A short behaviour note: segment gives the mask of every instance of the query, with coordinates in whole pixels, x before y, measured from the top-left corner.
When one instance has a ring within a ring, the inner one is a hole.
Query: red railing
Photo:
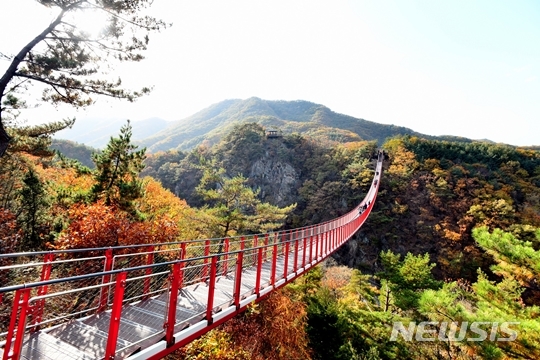
[[[382,171],[382,156],[380,153],[372,185],[363,201],[348,213],[338,218],[320,224],[285,231],[220,239],[207,239],[184,242],[30,253],[0,254],[0,260],[10,265],[0,266],[0,275],[3,280],[0,290],[0,341],[2,360],[19,359],[24,351],[29,352],[24,342],[41,332],[60,337],[66,322],[75,320],[94,324],[92,319],[100,314],[110,316],[109,325],[103,331],[109,336],[103,350],[94,354],[96,358],[112,359],[136,353],[133,358],[159,358],[194,339],[243,310],[248,304],[261,299],[272,291],[291,281],[335,251],[362,226],[374,206]],[[146,326],[149,330],[136,339],[125,340],[119,339],[122,311],[130,307],[137,310],[148,302],[164,298],[165,307],[159,313],[162,317],[160,326]],[[197,284],[204,284],[203,307],[186,310],[179,319],[178,309],[182,309],[180,289],[196,293],[202,288]]]

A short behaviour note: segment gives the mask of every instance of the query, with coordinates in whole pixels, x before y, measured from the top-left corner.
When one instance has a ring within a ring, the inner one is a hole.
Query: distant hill
[[[126,125],[127,119],[113,118],[85,118],[80,121],[76,121],[74,126],[70,129],[62,130],[54,136],[58,139],[65,139],[80,143],[96,148],[103,148],[108,142],[111,136],[117,136],[122,125]],[[139,121],[132,121],[133,140],[137,140],[147,138],[166,128],[168,123],[164,119],[158,118],[150,118]]]
[[[270,128],[279,128],[285,133],[297,132],[317,138],[343,142],[361,140],[377,140],[381,145],[386,138],[398,135],[412,135],[429,139],[447,139],[451,138],[455,141],[472,141],[466,138],[450,137],[436,137],[425,135],[404,127],[392,125],[386,125],[337,113],[322,105],[306,101],[271,101],[253,97],[245,100],[234,99],[222,101],[207,108],[187,118],[169,124],[167,128],[139,142],[151,152],[164,151],[171,149],[184,150],[190,149],[205,141],[214,144],[233,128],[235,124],[241,123],[254,122]]]
[[[68,158],[78,160],[81,164],[90,168],[96,167],[92,160],[92,153],[99,151],[94,148],[68,140],[53,139],[50,148],[57,150],[63,155]]]

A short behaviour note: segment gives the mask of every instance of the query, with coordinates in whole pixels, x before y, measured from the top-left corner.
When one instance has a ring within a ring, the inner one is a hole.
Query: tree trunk
[[[11,139],[9,135],[7,133],[0,119],[0,157],[2,157],[7,149],[8,146]]]
[[[48,34],[60,23],[66,11],[62,10],[55,20],[51,24],[29,43],[15,56],[10,65],[4,74],[0,79],[0,107],[2,98],[6,95],[6,90],[9,83],[16,73],[18,67],[27,55],[39,42],[43,41]],[[7,133],[2,122],[1,113],[0,111],[0,158],[4,155],[9,145],[11,139]]]

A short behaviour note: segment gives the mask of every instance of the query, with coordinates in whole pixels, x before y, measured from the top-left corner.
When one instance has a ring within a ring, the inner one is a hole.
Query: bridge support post
[[[208,296],[206,316],[207,321],[210,326],[213,322],[213,309],[215,289],[216,280],[217,266],[217,262],[218,256],[212,256],[211,261],[210,276],[208,286]]]
[[[224,256],[223,271],[222,275],[225,276],[227,275],[228,270],[229,254],[230,242],[228,238],[227,237],[224,241],[224,250],[225,254]]]
[[[3,360],[13,359],[18,360],[20,357],[26,324],[27,316],[31,310],[30,309],[28,304],[30,296],[31,288],[24,288],[16,291],[14,298],[9,328],[6,337],[6,343],[4,349]],[[18,324],[17,321],[17,317],[18,313],[20,314]],[[13,350],[10,348],[13,341]]]
[[[256,266],[258,262],[258,252],[254,252],[253,255],[253,262],[252,266]],[[254,235],[253,239],[252,248],[257,248],[258,244],[258,236],[256,235]]]
[[[39,323],[41,322],[43,314],[45,303],[45,299],[41,299],[36,301],[33,311],[32,322],[34,326],[30,331],[34,332],[39,330]],[[43,264],[40,280],[42,281],[46,281],[50,279],[52,268],[52,262],[54,259],[54,253],[49,253],[44,255],[44,266]],[[37,294],[39,296],[43,296],[47,294],[48,289],[48,285],[44,285],[39,287]]]
[[[184,277],[184,268],[185,264],[183,260],[185,259],[186,255],[186,245],[185,243],[181,243],[181,252],[179,266],[179,273],[177,278],[178,286],[179,288],[183,287]]]
[[[268,258],[268,249],[269,239],[269,235],[267,232],[265,235],[264,245],[265,245],[263,253],[264,258],[265,262]]]
[[[100,293],[100,301],[99,305],[98,312],[103,311],[107,307],[110,284],[101,288]],[[114,249],[110,248],[105,251],[104,272],[112,271],[113,254],[113,250]],[[110,282],[111,276],[109,275],[104,275],[102,279],[102,284],[106,284],[106,283]]]
[[[234,303],[236,307],[237,311],[240,308],[241,292],[242,271],[243,267],[243,251],[240,251],[237,255],[236,271],[235,278],[235,282],[234,299]]]
[[[288,268],[289,256],[290,246],[290,242],[287,240],[285,244],[284,264],[283,278],[286,279],[288,275]]]
[[[312,257],[313,243],[313,235],[310,235],[310,240],[309,257],[309,264],[311,264],[313,259]]]
[[[270,281],[270,285],[274,285],[276,281],[276,272],[277,260],[278,244],[274,242],[273,248],[272,259],[272,268]]]
[[[114,296],[113,304],[112,308],[107,342],[105,356],[105,360],[114,360],[115,356],[117,343],[119,332],[121,314],[124,296],[124,292],[126,284],[127,272],[122,272],[117,275]]]
[[[169,302],[168,305],[167,319],[164,325],[165,329],[165,339],[168,347],[174,345],[174,328],[176,321],[176,314],[177,310],[178,296],[180,281],[179,282],[182,271],[183,262],[179,262],[174,264],[169,278],[170,286]]]
[[[209,259],[208,257],[210,253],[210,240],[206,240],[205,242],[204,253],[204,264],[202,270],[202,281],[206,281],[206,280],[208,276],[208,263]]]
[[[256,280],[255,289],[257,297],[261,296],[260,295],[260,291],[261,285],[260,286],[261,281],[262,265],[263,259],[262,257],[263,249],[262,247],[258,249],[257,265]]]
[[[298,263],[299,249],[299,245],[298,232],[297,230],[294,242],[294,257],[293,268],[293,272],[296,273],[298,269]]]
[[[319,249],[320,235],[318,232],[315,236],[315,261],[317,261],[319,257]]]
[[[303,251],[302,252],[302,268],[305,268],[306,264],[306,260],[307,244],[307,240],[304,229],[302,231]]]
[[[150,277],[152,273],[153,269],[151,268],[147,268],[145,272],[147,277],[144,280],[143,300],[146,300],[150,291],[151,279]],[[146,265],[152,265],[154,262],[154,254],[155,248],[152,244],[149,248],[149,253],[147,254],[147,258]]]

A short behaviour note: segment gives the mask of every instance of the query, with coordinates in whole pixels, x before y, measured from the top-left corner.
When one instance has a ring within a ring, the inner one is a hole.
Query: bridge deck
[[[107,341],[111,312],[110,310],[82,319],[74,319],[63,325],[34,333],[26,337],[22,345],[21,358],[32,360],[45,360],[100,359],[104,357]],[[169,293],[165,293],[145,300],[123,306],[119,330],[117,355],[122,359],[163,339]],[[201,282],[184,287],[179,291],[175,330],[176,333],[205,319],[208,299],[209,282]],[[214,300],[214,313],[218,313],[232,305],[234,300],[235,275],[233,271],[224,276],[216,276]],[[241,299],[244,299],[256,293],[255,289],[257,272],[257,268],[253,266],[242,270]],[[270,282],[272,263],[267,261],[262,263],[261,280],[261,290],[271,287]],[[278,279],[283,278],[285,262],[285,258],[282,254],[276,258],[276,275]],[[287,274],[294,274],[294,253],[288,254]],[[301,264],[304,256],[309,257],[309,245],[297,254],[297,264]],[[297,273],[302,273],[303,269],[298,268]]]

